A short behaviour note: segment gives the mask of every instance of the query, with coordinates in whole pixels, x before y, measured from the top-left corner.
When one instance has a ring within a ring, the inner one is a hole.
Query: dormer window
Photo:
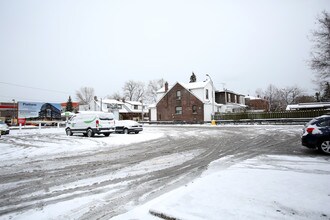
[[[205,97],[208,101],[209,97],[209,90],[207,88],[205,92],[206,93],[206,97]]]

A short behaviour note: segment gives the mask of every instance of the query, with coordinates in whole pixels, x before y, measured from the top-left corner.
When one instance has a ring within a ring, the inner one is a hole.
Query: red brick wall
[[[248,102],[246,102],[246,106],[247,104],[251,110],[260,110],[269,111],[269,102],[267,100],[261,99],[255,99],[251,100],[248,100]]]
[[[178,83],[158,102],[157,107],[157,121],[176,121],[199,122],[204,122],[204,106],[202,102],[191,93],[183,87]],[[175,110],[177,106],[182,106],[182,114],[176,114]],[[179,89],[181,92],[181,100],[177,100],[177,92]],[[193,113],[193,106],[195,105],[198,113]]]

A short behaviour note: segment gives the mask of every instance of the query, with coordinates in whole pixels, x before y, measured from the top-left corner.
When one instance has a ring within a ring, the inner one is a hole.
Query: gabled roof
[[[188,89],[185,85],[178,82],[177,82],[172,86],[170,87],[166,93],[164,93],[162,97],[156,102],[156,107],[160,101],[173,89],[175,85],[179,84],[180,85],[184,88],[191,94],[197,98],[197,99],[203,103],[204,103],[203,101],[199,99],[196,95],[191,92],[190,89]]]
[[[201,88],[205,88],[206,86],[209,82],[209,80],[207,80],[203,81],[190,83],[179,83],[182,86],[188,90]],[[158,90],[157,89],[157,93],[164,93],[165,91],[165,87],[163,87]],[[178,82],[175,83],[175,84],[170,86],[169,84],[169,91],[173,86],[174,88],[174,85],[178,83]]]
[[[207,81],[196,82],[190,83],[179,83],[183,86],[188,89],[194,89],[205,88],[208,83],[209,83],[209,80],[205,80]]]

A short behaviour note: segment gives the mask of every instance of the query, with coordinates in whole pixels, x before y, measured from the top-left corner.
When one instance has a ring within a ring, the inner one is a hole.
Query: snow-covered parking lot
[[[134,135],[113,134],[109,137],[99,136],[91,139],[81,136],[66,136],[63,129],[15,130],[0,139],[0,219],[111,219],[159,219],[155,216],[164,216],[182,219],[330,219],[330,211],[326,208],[330,202],[330,171],[329,158],[300,146],[301,126],[146,126],[141,134]]]

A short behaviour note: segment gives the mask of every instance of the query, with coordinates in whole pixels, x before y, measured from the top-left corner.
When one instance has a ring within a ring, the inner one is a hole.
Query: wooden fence
[[[272,112],[257,112],[259,113],[253,112],[232,113],[216,113],[214,119],[217,120],[236,120],[234,121],[248,119],[252,120],[259,119],[273,119],[294,118],[312,118],[316,117],[330,113],[329,110],[305,110],[303,111],[297,110],[293,111]]]

